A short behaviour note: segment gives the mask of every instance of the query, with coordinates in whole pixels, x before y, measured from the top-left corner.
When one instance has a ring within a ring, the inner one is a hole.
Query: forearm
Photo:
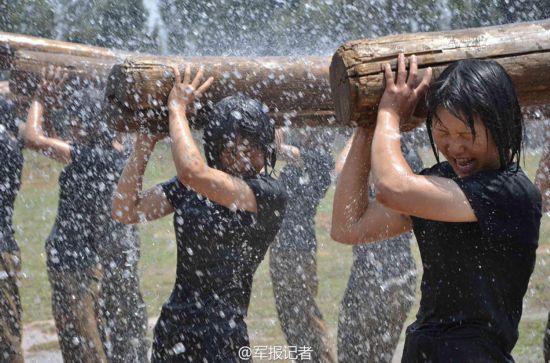
[[[71,161],[71,148],[69,144],[61,140],[45,136],[42,127],[45,110],[44,102],[40,99],[35,97],[31,103],[29,110],[25,127],[22,130],[22,134],[25,144],[25,146],[55,160],[66,164]]]
[[[281,144],[278,149],[278,154],[281,158],[281,160],[292,163],[299,164],[301,160],[300,159],[300,151],[298,147],[291,145],[285,144]]]
[[[40,143],[40,140],[43,136],[43,132],[41,127],[44,115],[44,105],[39,99],[35,98],[32,101],[28,112],[26,124],[25,129],[24,127],[23,137],[27,146],[34,148]]]
[[[193,138],[185,113],[185,108],[181,106],[169,106],[169,128],[170,132],[172,156],[174,161],[178,177],[184,184],[189,185],[197,175],[208,167],[199,150]]]
[[[119,179],[117,187],[112,200],[112,217],[122,223],[129,224],[138,223],[140,220],[138,207],[141,197],[141,193],[143,185],[143,176],[145,172],[147,164],[154,146],[152,143],[142,143],[137,140],[133,152]]]
[[[338,178],[334,198],[332,218],[332,227],[331,234],[335,240],[341,240],[352,231],[367,209],[369,201],[368,184],[369,175],[371,167],[371,153],[372,135],[371,131],[364,128],[356,128],[349,152]]]
[[[372,170],[377,192],[384,192],[389,189],[390,192],[400,189],[404,182],[414,174],[403,155],[401,151],[401,137],[399,127],[400,119],[395,113],[384,111],[380,111],[378,115],[376,127],[374,134],[372,148]]]

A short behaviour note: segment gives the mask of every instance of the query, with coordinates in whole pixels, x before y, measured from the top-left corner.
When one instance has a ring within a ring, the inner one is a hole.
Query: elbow
[[[22,136],[23,136],[24,145],[28,148],[34,150],[38,150],[41,148],[42,144],[39,135],[33,134],[35,133],[24,132]]]
[[[333,223],[330,230],[330,238],[336,242],[347,245],[355,245],[360,243],[359,239],[354,236],[353,234],[348,231],[346,231],[344,227],[340,226],[341,227],[336,227],[334,223]]]
[[[196,181],[199,180],[207,173],[208,167],[205,163],[202,163],[198,161],[193,162],[188,164],[184,163],[184,164],[177,168],[177,176],[179,181],[183,184],[188,186],[193,187]]]
[[[136,214],[131,212],[129,207],[122,204],[117,201],[115,196],[112,202],[111,215],[112,219],[120,223],[127,225],[131,224],[135,224],[139,222],[139,219]]]
[[[388,208],[392,209],[396,209],[396,205],[397,206],[402,194],[403,188],[399,181],[394,182],[394,181],[387,182],[385,181],[377,181],[374,186],[376,193],[376,198],[377,202]]]
[[[129,225],[134,224],[136,224],[140,221],[136,218],[131,217],[129,214],[122,213],[121,211],[113,209],[111,215],[112,218],[116,221],[122,224]]]

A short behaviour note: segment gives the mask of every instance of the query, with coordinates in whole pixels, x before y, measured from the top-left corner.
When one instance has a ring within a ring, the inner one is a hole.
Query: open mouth
[[[454,158],[453,160],[458,174],[465,175],[469,174],[473,172],[475,166],[474,159],[470,158]]]

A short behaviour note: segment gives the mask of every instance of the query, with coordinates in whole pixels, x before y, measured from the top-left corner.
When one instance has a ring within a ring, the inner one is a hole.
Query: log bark
[[[204,97],[209,103],[214,103],[225,97],[239,92],[260,100],[269,108],[271,116],[280,124],[318,125],[331,123],[334,119],[328,76],[329,59],[319,57],[295,58],[285,57],[257,58],[219,57],[178,58],[174,57],[141,57],[128,57],[125,62],[114,66],[108,79],[106,92],[107,108],[113,127],[121,131],[131,131],[143,127],[155,130],[164,130],[167,124],[166,105],[167,99],[174,82],[174,76],[171,65],[178,64],[183,75],[184,65],[190,63],[195,71],[200,66],[204,67],[205,78],[213,76],[216,81]]]
[[[127,52],[92,46],[81,44],[60,41],[13,33],[0,32],[0,69],[11,69],[15,60],[15,52],[22,50],[35,51],[47,53],[55,53],[89,58],[110,59],[123,59],[132,54]]]
[[[471,58],[493,59],[501,64],[510,75],[515,85],[521,104],[525,106],[546,104],[550,103],[550,20],[443,32],[405,34],[350,42],[343,45],[334,54],[330,67],[330,82],[337,123],[341,125],[366,124],[376,122],[376,109],[384,89],[383,64],[389,62],[395,71],[397,54],[402,52],[406,55],[416,54],[419,62],[419,81],[427,67],[433,67],[435,79],[450,62]],[[423,117],[426,109],[421,104],[415,113],[415,117]],[[414,127],[417,120],[412,119],[403,129]]]
[[[62,71],[68,74],[69,78],[66,83],[67,87],[76,87],[86,82],[94,84],[99,86],[104,84],[106,80],[110,70],[115,62],[115,58],[95,58],[55,53],[50,53],[31,51],[17,51],[14,55],[14,60],[13,67],[10,73],[10,78],[9,85],[11,92],[18,95],[31,96],[35,91],[41,75],[43,68],[51,65],[60,67]]]

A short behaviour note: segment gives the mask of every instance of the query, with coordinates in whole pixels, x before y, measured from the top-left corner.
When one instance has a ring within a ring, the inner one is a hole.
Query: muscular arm
[[[184,109],[181,107],[169,107],[170,129],[170,135],[172,142],[171,150],[177,173],[178,179],[184,184],[210,200],[230,209],[238,209],[257,213],[256,197],[248,185],[241,179],[217,169],[209,167],[197,147],[191,133]]]
[[[237,209],[257,213],[257,207],[256,198],[251,188],[241,179],[217,169],[209,167],[203,158],[192,136],[186,114],[186,107],[193,104],[195,96],[205,91],[213,81],[212,77],[199,87],[202,71],[198,72],[193,82],[189,84],[190,72],[189,66],[182,83],[179,72],[175,67],[176,82],[169,96],[169,125],[172,155],[175,165],[178,179],[196,192],[216,203],[231,209]]]
[[[428,219],[449,222],[471,222],[477,219],[466,197],[458,185],[452,180],[445,178],[430,176],[415,175],[401,153],[399,124],[402,119],[408,119],[413,113],[419,99],[426,93],[431,77],[431,69],[426,70],[423,80],[416,86],[417,62],[415,55],[410,58],[410,72],[407,76],[404,54],[400,54],[398,60],[397,80],[395,80],[389,64],[385,65],[386,87],[379,106],[376,126],[372,148],[373,155],[372,166],[378,201],[385,206],[400,213]]]
[[[336,241],[348,244],[354,244],[370,242],[385,239],[405,232],[411,229],[411,223],[410,218],[385,207],[376,201],[369,202],[368,181],[371,165],[371,152],[372,136],[371,131],[364,128],[357,128],[350,144],[349,152],[343,166],[337,182],[334,198],[332,216],[331,237]]]
[[[158,185],[142,193],[143,177],[150,156],[154,147],[156,140],[144,134],[138,134],[133,152],[119,179],[116,191],[113,195],[112,206],[112,217],[119,222],[126,224],[133,224],[145,221],[154,220],[169,214],[173,213],[174,209],[164,194],[162,187]]]
[[[346,143],[344,147],[340,152],[336,160],[335,169],[335,175],[337,179],[338,177],[342,171],[344,165],[349,153],[353,141],[353,137],[352,136]]]
[[[44,102],[39,98],[35,97],[32,101],[28,113],[26,125],[23,130],[23,138],[26,147],[39,152],[46,156],[62,163],[67,164],[71,162],[71,146],[65,141],[45,136],[42,127],[45,110]]]

